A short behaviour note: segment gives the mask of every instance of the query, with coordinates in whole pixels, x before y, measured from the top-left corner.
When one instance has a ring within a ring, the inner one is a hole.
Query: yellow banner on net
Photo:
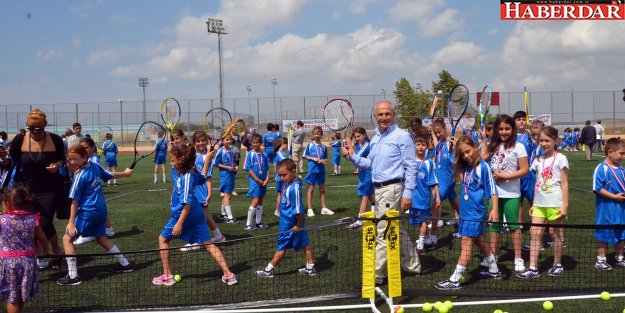
[[[398,297],[402,295],[401,272],[400,249],[400,225],[398,217],[400,212],[396,210],[390,210],[386,212],[387,219],[389,217],[385,239],[386,240],[388,279],[388,297]]]
[[[375,298],[375,270],[376,248],[377,227],[372,219],[375,218],[375,212],[372,211],[363,213],[362,242],[362,298]]]

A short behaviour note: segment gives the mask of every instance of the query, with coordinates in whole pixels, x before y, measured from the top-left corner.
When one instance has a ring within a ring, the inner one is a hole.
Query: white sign
[[[324,119],[304,119],[300,121],[304,123],[303,129],[308,133],[311,133],[313,128],[317,126],[322,127],[324,131],[331,131],[330,128],[336,129],[338,122],[336,119],[332,119],[328,120],[328,125]],[[288,132],[288,126],[290,123],[294,129],[296,124],[298,120],[283,120],[282,131],[284,132]]]
[[[551,118],[551,114],[538,114],[534,115],[529,115],[529,118],[530,122],[535,120],[539,120],[543,122],[545,126],[551,126],[552,123]]]

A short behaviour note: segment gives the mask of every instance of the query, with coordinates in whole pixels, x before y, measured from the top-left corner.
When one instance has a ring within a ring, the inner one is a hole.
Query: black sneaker
[[[272,269],[268,271],[264,269],[261,269],[256,271],[256,275],[259,277],[269,278],[273,278],[274,276],[274,270]]]
[[[317,272],[315,268],[309,269],[305,267],[298,269],[299,274],[306,276],[316,276],[317,274]]]
[[[454,282],[450,280],[445,280],[447,281],[442,281],[435,284],[435,287],[440,290],[453,290],[460,289],[462,288],[460,282],[461,281]]]
[[[114,267],[113,265],[113,271],[117,272],[118,273],[126,273],[134,271],[133,265],[129,263],[125,266],[120,265],[122,264],[117,263]]]
[[[71,279],[68,273],[67,275],[62,278],[57,280],[57,284],[59,285],[66,286],[74,285],[78,285],[82,283],[82,281],[79,276],[74,277],[76,278]]]
[[[237,220],[233,218],[232,219],[228,219],[227,218],[226,223],[231,224],[237,224],[241,223]]]
[[[256,228],[260,229],[264,229],[269,227],[269,225],[261,223],[257,223],[259,224],[256,224]]]
[[[563,266],[553,266],[548,272],[548,276],[553,277],[559,277],[563,275],[564,271]]]
[[[538,270],[533,270],[528,268],[528,269],[525,270],[521,272],[517,272],[516,275],[518,278],[525,279],[537,278],[540,277],[540,272],[539,274]]]
[[[500,279],[502,278],[502,274],[501,272],[493,273],[489,272],[491,271],[481,271],[480,274],[480,276],[484,278]]]

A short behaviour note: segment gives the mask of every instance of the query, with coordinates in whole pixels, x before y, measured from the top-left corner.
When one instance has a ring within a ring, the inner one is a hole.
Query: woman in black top
[[[63,185],[63,177],[57,172],[65,163],[64,145],[60,136],[44,131],[47,124],[46,115],[39,109],[34,109],[28,114],[27,123],[28,132],[24,135],[18,134],[11,142],[9,152],[10,158],[15,164],[15,182],[21,182],[27,186],[34,195],[33,208],[40,213],[40,224],[52,247],[52,251],[57,255],[62,253],[53,223],[53,219],[57,208],[63,205],[67,196],[64,192]],[[1,157],[6,156],[6,152],[2,150]]]

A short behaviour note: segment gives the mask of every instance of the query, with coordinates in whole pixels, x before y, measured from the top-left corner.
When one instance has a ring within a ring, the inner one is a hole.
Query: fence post
[[[304,115],[304,119],[306,119],[306,96],[304,96],[303,99],[303,107]]]
[[[616,92],[613,92],[613,135],[617,134],[616,133]]]

